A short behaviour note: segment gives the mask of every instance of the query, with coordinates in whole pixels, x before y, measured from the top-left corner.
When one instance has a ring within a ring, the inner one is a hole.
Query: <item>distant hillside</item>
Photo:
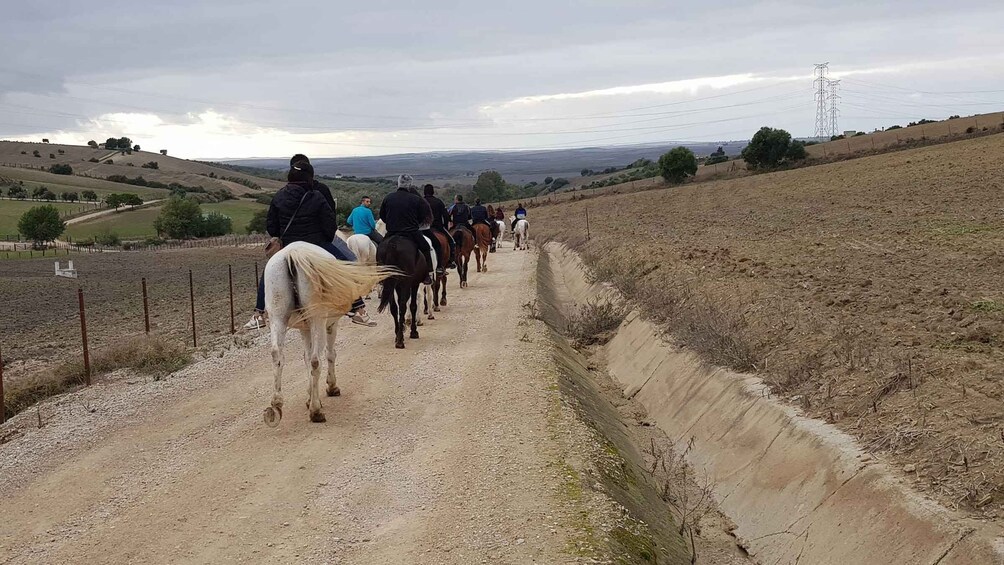
[[[583,148],[541,151],[468,151],[404,154],[369,157],[329,158],[313,158],[312,163],[319,174],[351,176],[394,178],[405,171],[420,180],[445,180],[463,184],[473,184],[480,172],[489,169],[498,170],[508,182],[520,183],[538,181],[547,176],[573,178],[584,168],[599,170],[612,166],[623,167],[640,158],[656,159],[669,149],[681,144],[692,149],[699,156],[705,156],[716,150],[719,145],[725,145],[728,154],[739,154],[746,141],[725,143],[685,142],[678,144],[665,144]],[[259,158],[255,159],[227,160],[229,164],[268,169],[285,169],[289,163],[287,158]]]

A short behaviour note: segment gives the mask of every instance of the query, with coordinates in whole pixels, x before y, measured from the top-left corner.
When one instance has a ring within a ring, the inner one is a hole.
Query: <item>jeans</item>
[[[347,247],[345,243],[339,237],[333,242],[318,246],[320,247],[338,259],[345,261],[355,261],[356,257]],[[257,290],[256,311],[265,311],[265,297],[264,274],[262,274]],[[360,298],[356,299],[352,306],[352,311],[355,312],[365,307],[364,299]]]

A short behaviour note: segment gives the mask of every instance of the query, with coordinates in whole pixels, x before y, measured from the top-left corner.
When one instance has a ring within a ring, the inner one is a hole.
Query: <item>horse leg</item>
[[[281,378],[284,361],[284,347],[287,330],[285,316],[275,315],[271,321],[271,352],[274,374],[274,392],[270,407],[265,410],[264,419],[265,423],[271,427],[277,427],[282,417],[283,398],[281,391]]]
[[[424,305],[426,315],[428,320],[435,320],[434,311],[434,298],[432,289],[433,285],[423,285]],[[438,275],[432,274],[435,278]]]
[[[327,376],[326,380],[327,388],[327,396],[332,397],[340,396],[340,390],[337,384],[335,367],[336,357],[335,343],[337,335],[337,320],[327,320],[327,335],[326,353],[327,357]]]
[[[482,272],[488,272],[487,264],[488,254],[488,250],[483,248],[482,252],[483,258],[482,257],[483,267]]]
[[[442,278],[441,298],[440,303],[443,306],[447,306],[447,287],[448,277],[444,274]]]
[[[409,334],[410,339],[418,339],[419,335],[417,327],[418,294],[419,290],[417,287],[413,287],[411,291],[411,296],[410,309],[412,317],[410,336]]]
[[[396,338],[395,347],[401,349],[405,349],[404,340],[404,336],[405,318],[407,313],[408,303],[408,290],[404,286],[399,284],[396,290],[397,296],[397,305],[399,312],[398,316],[395,321],[396,323]]]
[[[433,291],[433,312],[440,312],[440,297],[442,282],[442,278],[437,274],[434,280]]]
[[[326,420],[322,410],[319,391],[320,373],[320,358],[326,344],[326,330],[325,326],[327,322],[325,318],[313,317],[308,322],[310,329],[310,351],[309,360],[310,374],[308,396],[308,409],[311,422],[322,422]]]

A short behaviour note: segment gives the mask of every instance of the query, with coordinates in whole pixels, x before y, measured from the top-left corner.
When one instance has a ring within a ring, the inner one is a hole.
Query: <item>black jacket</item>
[[[422,197],[412,193],[406,188],[400,188],[385,197],[380,207],[379,216],[386,224],[388,234],[395,233],[414,232],[419,231],[421,224],[432,223],[433,218],[428,204]]]
[[[471,207],[470,211],[471,219],[475,221],[487,221],[489,216],[486,207],[477,203],[475,206]]]
[[[290,183],[278,191],[272,200],[267,215],[267,232],[274,237],[281,237],[284,245],[298,241],[321,245],[331,242],[335,236],[336,225],[334,212],[320,191],[295,183]]]
[[[431,209],[432,213],[432,227],[446,230],[445,229],[449,221],[449,215],[445,205],[441,199],[433,195],[429,195],[424,197]]]
[[[458,202],[454,207],[451,214],[452,220],[455,225],[459,225],[463,224],[466,225],[470,223],[471,215],[471,211],[465,202]]]
[[[336,211],[336,205],[333,197],[329,187],[323,183],[319,182],[315,179],[313,182],[313,189],[319,192],[326,201],[333,211]]]

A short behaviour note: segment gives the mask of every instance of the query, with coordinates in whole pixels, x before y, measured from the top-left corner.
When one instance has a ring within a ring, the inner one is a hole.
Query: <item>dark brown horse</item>
[[[481,223],[476,223],[473,227],[475,232],[477,249],[475,251],[475,256],[477,263],[477,272],[487,272],[487,258],[492,242],[492,230],[488,225]]]
[[[447,301],[446,294],[447,278],[448,272],[444,267],[449,264],[451,257],[449,243],[445,234],[436,230],[432,230],[433,235],[438,239],[440,252],[437,257],[437,261],[438,265],[443,267],[443,275],[434,275],[433,294],[433,306],[432,310],[435,312],[440,312],[440,306],[447,306]],[[434,319],[432,312],[428,313],[430,319]]]
[[[458,256],[456,259],[458,273],[460,277],[460,285],[463,289],[468,286],[467,278],[470,256],[476,245],[475,239],[470,229],[458,226],[455,226],[452,234],[456,243]]]
[[[401,274],[385,279],[381,290],[378,312],[382,312],[389,305],[395,325],[395,348],[404,349],[404,331],[406,311],[410,302],[411,324],[410,339],[419,339],[417,328],[418,291],[421,284],[430,271],[425,259],[410,239],[399,236],[388,236],[378,247],[376,257],[378,264],[396,268]]]

